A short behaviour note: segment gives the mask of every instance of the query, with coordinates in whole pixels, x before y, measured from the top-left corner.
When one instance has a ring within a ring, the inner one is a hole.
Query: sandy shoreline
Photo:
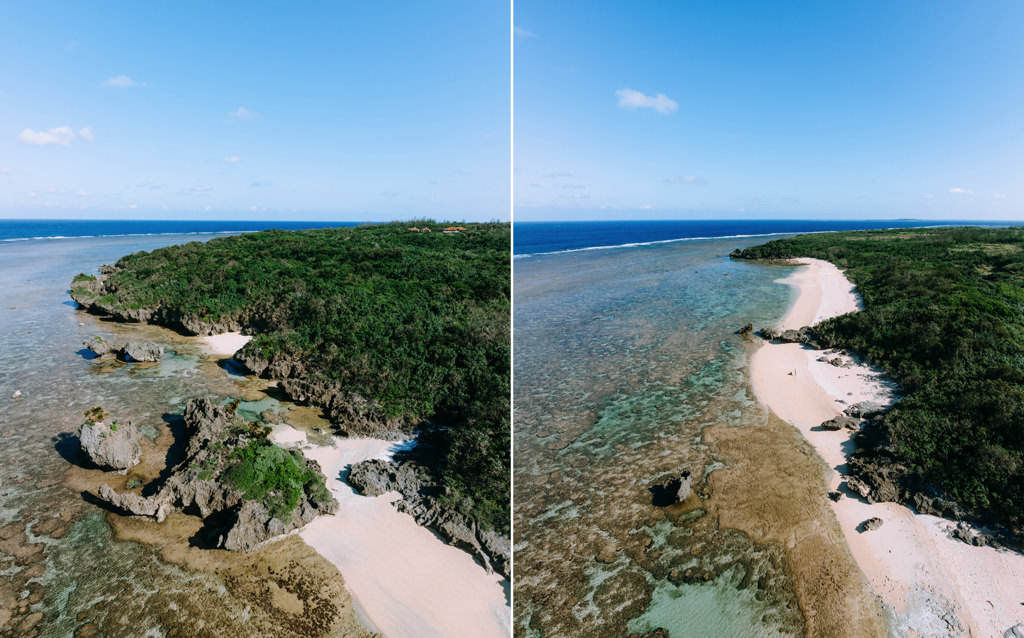
[[[332,437],[333,445],[310,445],[304,433],[286,425],[277,425],[271,438],[278,444],[297,447],[309,458],[318,461],[327,479],[327,485],[340,504],[337,514],[317,518],[299,532],[302,539],[338,568],[361,613],[372,626],[389,638],[417,637],[508,637],[510,629],[510,613],[505,594],[505,584],[499,574],[489,574],[466,552],[446,544],[429,530],[417,524],[411,516],[398,512],[391,503],[398,495],[393,493],[371,498],[362,496],[340,479],[350,464],[366,459],[390,457],[397,444],[377,439]]]
[[[206,336],[201,338],[204,348],[212,354],[232,356],[237,350],[241,348],[252,339],[252,336],[243,335],[238,332],[229,332],[216,335]]]
[[[757,398],[783,420],[797,428],[832,469],[828,487],[845,492],[845,496],[831,505],[853,556],[874,591],[891,613],[890,621],[897,636],[999,636],[1024,619],[1024,556],[1007,550],[969,546],[946,536],[952,522],[932,516],[915,514],[910,508],[894,503],[868,504],[845,489],[843,475],[852,432],[820,430],[821,422],[838,415],[846,405],[865,400],[886,404],[894,400],[893,387],[881,374],[865,366],[838,367],[816,360],[824,354],[798,344],[768,344],[763,345],[751,359],[752,385]],[[860,301],[851,284],[835,266],[822,260],[799,260],[805,267],[779,282],[796,287],[799,295],[779,326],[784,329],[794,329],[860,309]],[[881,529],[860,533],[856,527],[872,516],[885,521]]]

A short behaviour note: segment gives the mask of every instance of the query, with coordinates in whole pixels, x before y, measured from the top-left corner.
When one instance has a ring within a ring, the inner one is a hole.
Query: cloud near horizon
[[[240,157],[236,155],[231,155],[233,156],[224,157],[223,162],[228,163],[236,163],[242,160]]]
[[[105,83],[106,86],[117,88],[125,88],[146,86],[144,85],[146,84],[133,81],[128,75],[120,75],[109,78]]]
[[[619,98],[618,105],[621,108],[635,109],[640,108],[651,108],[662,114],[670,114],[678,109],[678,103],[661,93],[654,96],[648,96],[641,92],[632,90],[628,88],[623,88],[614,93]]]
[[[514,34],[517,36],[525,38],[537,39],[538,37],[536,34],[516,25],[513,30]]]
[[[973,190],[957,187],[949,188],[949,193],[959,195],[964,194],[973,194]]]
[[[28,128],[24,129],[18,136],[19,141],[30,145],[39,146],[58,145],[69,146],[76,137],[75,131],[69,126],[61,126],[42,131],[38,131]],[[95,140],[90,126],[84,126],[78,132],[77,136],[85,140],[91,142]]]
[[[248,109],[243,106],[239,106],[238,108],[230,112],[229,113],[229,117],[237,119],[252,119],[258,116],[258,114]]]

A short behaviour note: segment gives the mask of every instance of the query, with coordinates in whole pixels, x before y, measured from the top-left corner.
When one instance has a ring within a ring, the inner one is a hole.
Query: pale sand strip
[[[252,336],[243,335],[238,332],[229,332],[216,335],[202,337],[201,340],[206,350],[212,354],[219,355],[232,355],[252,339]]]
[[[399,513],[391,503],[398,495],[393,493],[371,498],[359,495],[340,478],[350,464],[371,458],[389,458],[397,447],[396,443],[374,439],[333,437],[334,446],[315,446],[307,443],[304,434],[286,425],[277,425],[271,439],[283,445],[296,444],[306,457],[318,461],[328,479],[327,485],[340,504],[336,514],[316,519],[300,531],[302,539],[338,568],[359,608],[374,628],[388,638],[507,637],[510,633],[510,612],[501,575],[487,573],[468,553],[447,544],[426,528],[418,525],[410,515]]]
[[[832,506],[854,558],[876,593],[894,614],[894,631],[901,636],[952,636],[997,637],[1024,619],[1024,556],[1010,551],[973,547],[947,537],[950,522],[933,516],[915,514],[909,507],[893,503],[868,504],[848,493]],[[892,400],[892,387],[880,373],[862,365],[842,369],[816,360],[822,353],[794,344],[766,344],[754,354],[751,364],[752,386],[758,399],[781,418],[799,429],[833,471],[829,488],[836,490],[843,488],[841,475],[851,443],[850,431],[827,431],[814,428],[840,413],[846,405],[867,399],[886,404]],[[807,267],[778,282],[794,286],[800,294],[779,327],[792,330],[859,309],[861,304],[850,283],[834,265],[820,260],[801,260]],[[884,520],[882,528],[861,534],[856,527],[872,516]]]

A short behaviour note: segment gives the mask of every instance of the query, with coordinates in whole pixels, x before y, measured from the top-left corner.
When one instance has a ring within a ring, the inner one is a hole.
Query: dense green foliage
[[[898,455],[922,478],[942,488],[968,507],[990,511],[1017,525],[1024,521],[1024,229],[947,228],[826,233],[777,240],[742,251],[742,257],[776,259],[811,257],[828,260],[843,269],[863,297],[864,310],[820,323],[818,332],[827,345],[854,349],[890,373],[901,385],[906,396],[885,416],[889,437]]]
[[[170,308],[189,313],[210,324],[234,319],[257,335],[245,348],[263,357],[282,356],[304,362],[306,377],[327,379],[378,403],[388,415],[434,420],[445,425],[447,460],[439,470],[441,479],[461,509],[488,527],[509,527],[510,269],[510,229],[508,224],[461,224],[468,230],[450,235],[439,232],[444,225],[427,222],[299,231],[267,231],[186,244],[125,256],[107,282],[113,296],[100,302],[127,308]],[[408,228],[430,226],[434,232],[420,233]]]
[[[330,498],[323,479],[317,471],[306,464],[299,451],[289,451],[265,441],[254,441],[243,447],[236,447],[230,456],[238,461],[225,472],[226,478],[233,482],[244,494],[245,498],[262,502],[267,508],[271,515],[286,521],[307,492],[317,501],[324,502]]]

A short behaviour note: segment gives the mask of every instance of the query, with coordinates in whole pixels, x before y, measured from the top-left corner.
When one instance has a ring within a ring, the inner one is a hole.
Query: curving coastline
[[[907,506],[892,502],[870,504],[856,496],[845,484],[846,461],[853,448],[850,430],[824,430],[820,423],[840,415],[846,406],[864,400],[888,405],[895,398],[893,385],[875,370],[844,357],[846,368],[817,360],[822,352],[794,343],[764,343],[752,357],[750,367],[753,389],[758,400],[783,420],[798,429],[831,469],[828,488],[843,495],[831,505],[854,559],[888,613],[889,630],[892,635],[951,636],[1000,636],[1024,619],[1024,556],[1008,550],[971,546],[948,537],[952,521],[915,512]],[[832,263],[814,259],[800,259],[802,269],[778,282],[795,287],[798,296],[778,327],[793,330],[860,309],[860,303],[852,285]],[[880,518],[882,527],[861,532],[864,521]]]

